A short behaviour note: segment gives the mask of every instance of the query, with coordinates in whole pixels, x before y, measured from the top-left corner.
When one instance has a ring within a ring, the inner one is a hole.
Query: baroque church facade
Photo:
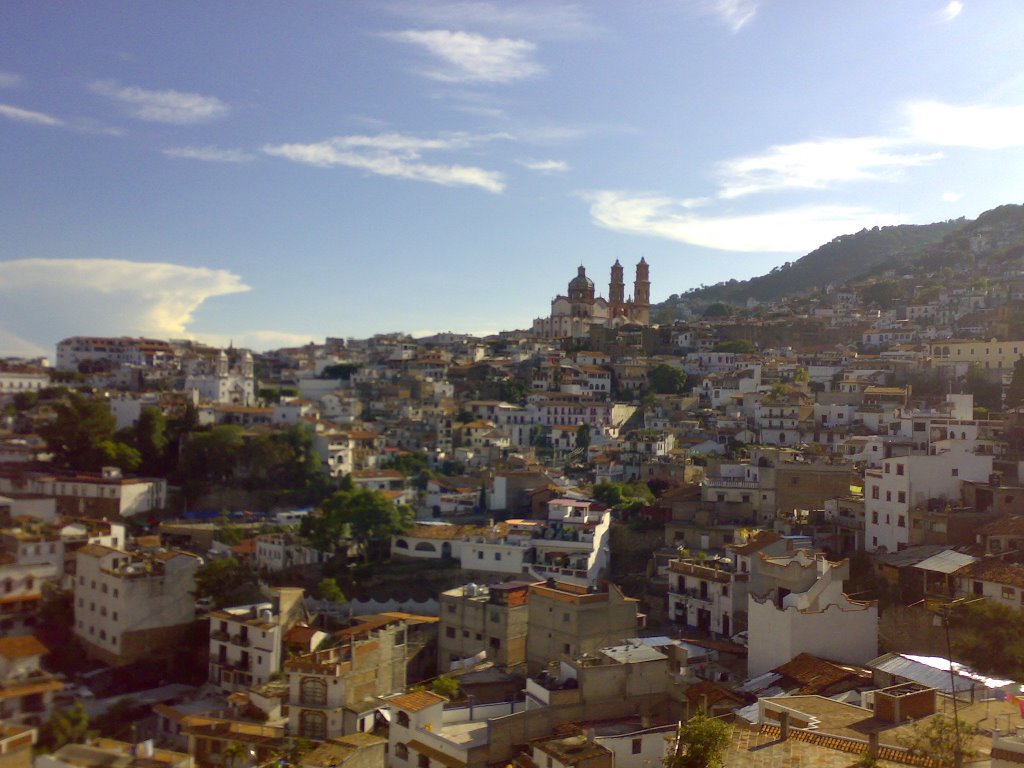
[[[577,275],[569,282],[567,294],[556,296],[551,303],[550,317],[534,319],[533,334],[545,338],[583,338],[589,336],[591,326],[611,327],[616,328],[628,324],[649,325],[650,297],[649,266],[642,257],[636,268],[633,293],[627,300],[625,294],[624,271],[617,259],[612,267],[607,299],[595,295],[595,283],[586,276],[585,267],[579,266]]]

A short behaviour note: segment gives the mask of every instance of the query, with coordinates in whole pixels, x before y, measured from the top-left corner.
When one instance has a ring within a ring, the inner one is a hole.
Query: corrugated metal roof
[[[950,661],[941,657],[933,657],[897,654],[887,654],[868,663],[868,667],[932,687],[947,693],[951,692]],[[966,691],[979,684],[989,687],[1002,687],[1012,682],[992,679],[979,674],[953,661],[955,687],[956,691]]]
[[[916,568],[927,571],[948,574],[952,573],[959,569],[976,561],[978,558],[952,550],[946,550],[921,561],[915,565]]]

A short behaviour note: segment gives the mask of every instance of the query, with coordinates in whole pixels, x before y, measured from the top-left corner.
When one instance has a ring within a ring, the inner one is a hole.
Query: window
[[[409,728],[410,724],[410,719],[408,713],[403,711],[399,711],[397,715],[396,721],[398,725],[402,727]]]
[[[478,559],[483,559],[484,555],[483,551],[477,551],[477,555]]]
[[[468,639],[469,635],[469,631],[464,629],[463,631],[462,629],[462,636],[464,639]]]
[[[502,558],[502,556],[500,552],[495,552],[494,555],[494,559],[499,562]]]
[[[409,752],[406,744],[400,742],[395,745],[395,756],[400,759],[407,760]]]
[[[570,644],[564,644],[563,647],[563,653],[567,655],[571,655],[571,648]]]
[[[456,611],[456,606],[453,604],[449,604],[447,607],[447,611],[450,613],[454,614]]]
[[[446,627],[445,634],[447,638],[455,638],[456,634],[454,627]]]
[[[896,468],[896,474],[899,475],[904,475],[904,465],[899,463],[897,463]]]
[[[957,477],[959,472],[958,468],[955,467],[951,469],[951,476],[956,477]]]
[[[873,484],[872,489],[872,499],[880,499],[880,491],[879,486]]]
[[[888,502],[892,502],[892,492],[890,491],[886,491],[886,499],[884,499]]]
[[[326,738],[326,713],[314,710],[302,710],[300,714],[299,723],[299,732],[300,736],[307,738],[322,740]]]
[[[427,755],[423,754],[419,754],[417,764],[418,768],[430,768],[430,759]]]
[[[632,754],[636,755],[642,752],[642,738],[633,738],[632,741]]]
[[[898,502],[901,503],[905,503],[906,501],[906,492],[902,491],[899,491],[897,497]]]
[[[570,615],[567,611],[566,613],[563,613],[563,622],[567,622],[566,623],[570,621]]]
[[[905,516],[903,515],[899,515],[898,517],[898,521],[897,523],[898,527],[905,528],[906,526]]]
[[[323,705],[327,703],[327,687],[326,682],[318,678],[312,677],[302,678],[300,685],[300,704],[319,705]]]
[[[876,511],[872,511],[872,518],[871,522],[874,524],[878,524],[878,512]]]
[[[1003,599],[1007,599],[1012,600],[1016,598],[1016,591],[1014,587],[1008,586],[1003,586],[1001,590],[1001,595]]]

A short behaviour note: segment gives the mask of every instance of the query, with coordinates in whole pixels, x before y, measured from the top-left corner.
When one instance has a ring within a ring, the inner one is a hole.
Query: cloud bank
[[[449,186],[473,186],[495,193],[501,193],[506,187],[501,173],[472,166],[421,162],[422,155],[427,152],[457,150],[478,142],[503,136],[471,137],[463,134],[445,138],[427,139],[395,133],[374,136],[354,135],[337,137],[321,142],[305,144],[296,143],[263,146],[264,153],[301,163],[325,168],[339,166],[361,169],[380,176],[395,177]]]
[[[231,271],[156,262],[138,262],[115,259],[24,259],[0,262],[0,332],[41,344],[75,334],[113,335],[141,334],[167,338],[185,336],[196,311],[206,300],[251,290]]]
[[[526,40],[505,38],[492,38],[473,33],[440,29],[436,30],[406,30],[385,35],[390,39],[419,47],[440,62],[442,66],[431,66],[420,70],[420,74],[433,79],[446,82],[467,82],[506,83],[538,75],[544,72],[542,65],[530,60],[536,49],[535,44]]]
[[[223,118],[229,114],[231,108],[216,97],[172,90],[159,91],[149,90],[134,86],[123,86],[112,80],[100,80],[90,84],[90,90],[121,105],[129,115],[143,121],[183,125],[203,123]]]

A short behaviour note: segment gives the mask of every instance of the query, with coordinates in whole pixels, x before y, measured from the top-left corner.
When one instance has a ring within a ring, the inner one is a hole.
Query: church
[[[552,300],[550,318],[536,318],[533,323],[533,335],[545,338],[583,338],[589,336],[591,326],[618,327],[628,324],[649,325],[650,297],[649,267],[642,257],[636,268],[633,295],[626,300],[623,268],[617,259],[611,270],[608,299],[595,295],[595,283],[586,276],[585,268],[581,265],[576,276],[568,284],[567,295],[559,295]]]

